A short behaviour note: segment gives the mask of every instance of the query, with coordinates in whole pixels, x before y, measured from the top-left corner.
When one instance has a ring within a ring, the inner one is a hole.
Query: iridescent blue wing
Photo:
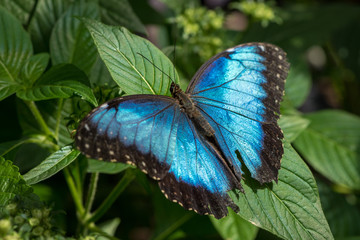
[[[165,96],[145,95],[133,95],[112,100],[96,108],[83,119],[78,128],[75,138],[76,144],[80,151],[88,157],[115,162],[121,162],[135,165],[154,179],[161,179],[168,171],[172,162],[176,144],[176,136],[180,109],[174,99]]]
[[[236,151],[239,151],[242,160],[250,172],[252,177],[262,183],[277,180],[278,172],[283,151],[282,144],[283,133],[276,123],[279,116],[279,108],[283,93],[285,80],[287,76],[289,65],[286,59],[286,54],[279,48],[271,44],[259,43],[252,43],[238,46],[227,50],[214,57],[202,66],[194,77],[187,90],[194,102],[214,129],[217,141],[229,164],[240,178],[241,174],[241,162],[237,157]]]
[[[177,102],[172,98],[163,96],[145,95],[134,95],[112,100],[96,108],[85,117],[80,124],[75,137],[77,147],[88,157],[116,162],[123,162],[135,165],[154,179],[159,180],[159,185],[166,197],[187,209],[196,211],[201,214],[211,214],[218,218],[227,216],[227,205],[237,211],[238,207],[230,199],[226,192],[236,187],[241,188],[238,181],[227,167],[224,160],[214,147],[197,132],[188,116],[181,110]]]
[[[221,155],[214,146],[200,135],[187,115],[181,112],[177,134],[177,142],[173,161],[168,173],[159,183],[160,188],[167,198],[178,203],[186,209],[195,211],[200,214],[209,214],[213,215],[217,218],[221,218],[227,215],[228,212],[227,207],[231,207],[234,211],[240,210],[232,201],[226,193],[235,188],[242,189],[239,180],[233,175]]]

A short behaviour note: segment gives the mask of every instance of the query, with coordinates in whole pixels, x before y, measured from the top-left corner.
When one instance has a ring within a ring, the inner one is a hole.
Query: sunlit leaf
[[[130,33],[127,29],[123,28],[108,26],[90,19],[83,19],[93,38],[96,44],[101,57],[108,69],[115,82],[128,94],[137,94],[141,93],[166,95],[170,95],[170,84],[172,80],[178,83],[178,76],[174,69],[174,67],[170,61],[162,52],[146,39],[137,36]]]
[[[79,151],[75,150],[70,146],[66,146],[54,153],[44,160],[41,164],[30,170],[30,171],[23,175],[24,179],[25,179],[26,183],[31,185],[42,181],[52,176],[64,168],[76,159],[80,153]]]
[[[360,190],[360,151],[359,147],[360,137],[360,117],[342,111],[334,110],[328,110],[319,112],[304,115],[304,117],[310,121],[308,128],[300,134],[294,143],[296,148],[309,163],[315,169],[329,179],[340,185],[344,185],[351,189]]]

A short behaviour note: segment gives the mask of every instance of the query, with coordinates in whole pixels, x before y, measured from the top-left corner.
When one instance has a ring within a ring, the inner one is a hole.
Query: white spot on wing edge
[[[107,108],[109,105],[106,103],[105,103],[101,105],[100,108]]]
[[[265,51],[265,47],[263,45],[259,45],[259,48],[263,51]]]
[[[232,52],[236,49],[234,48],[230,48],[224,51],[228,52]]]
[[[86,143],[84,146],[86,146],[84,147],[88,149],[90,146],[90,145]]]
[[[90,126],[89,128],[88,124],[85,124],[84,126],[87,131],[90,131]]]

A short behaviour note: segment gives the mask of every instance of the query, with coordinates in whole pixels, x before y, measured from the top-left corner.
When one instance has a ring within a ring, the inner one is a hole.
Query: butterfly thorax
[[[178,84],[172,83],[170,89],[170,91],[173,97],[178,100],[180,107],[180,109],[186,113],[187,115],[192,121],[196,127],[196,129],[203,133],[206,137],[213,137],[215,132],[214,130],[205,118],[187,93],[183,92]]]

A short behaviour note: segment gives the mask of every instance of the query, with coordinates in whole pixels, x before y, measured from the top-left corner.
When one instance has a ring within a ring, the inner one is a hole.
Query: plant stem
[[[97,172],[91,174],[90,183],[88,192],[85,205],[85,214],[89,214],[91,210],[95,195],[98,181],[99,175],[99,173]]]
[[[70,172],[69,172],[68,168],[64,168],[63,170],[65,177],[66,180],[70,190],[70,192],[74,200],[75,204],[76,207],[79,214],[79,216],[83,216],[85,210],[82,204],[82,200],[78,193],[74,182]]]
[[[123,177],[108,196],[103,202],[98,209],[95,210],[91,217],[86,220],[86,223],[89,223],[97,221],[111,206],[114,202],[127,186],[135,177],[135,174],[133,173],[134,169],[127,169]]]
[[[59,138],[58,140],[59,136],[59,132],[61,119],[62,108],[63,110],[64,99],[62,98],[61,97],[58,101],[57,111],[56,116],[56,121],[55,134],[55,138],[58,142]]]
[[[34,116],[36,120],[40,126],[41,128],[47,136],[54,136],[53,134],[48,127],[43,118],[34,101],[24,101],[26,105],[27,105]]]

